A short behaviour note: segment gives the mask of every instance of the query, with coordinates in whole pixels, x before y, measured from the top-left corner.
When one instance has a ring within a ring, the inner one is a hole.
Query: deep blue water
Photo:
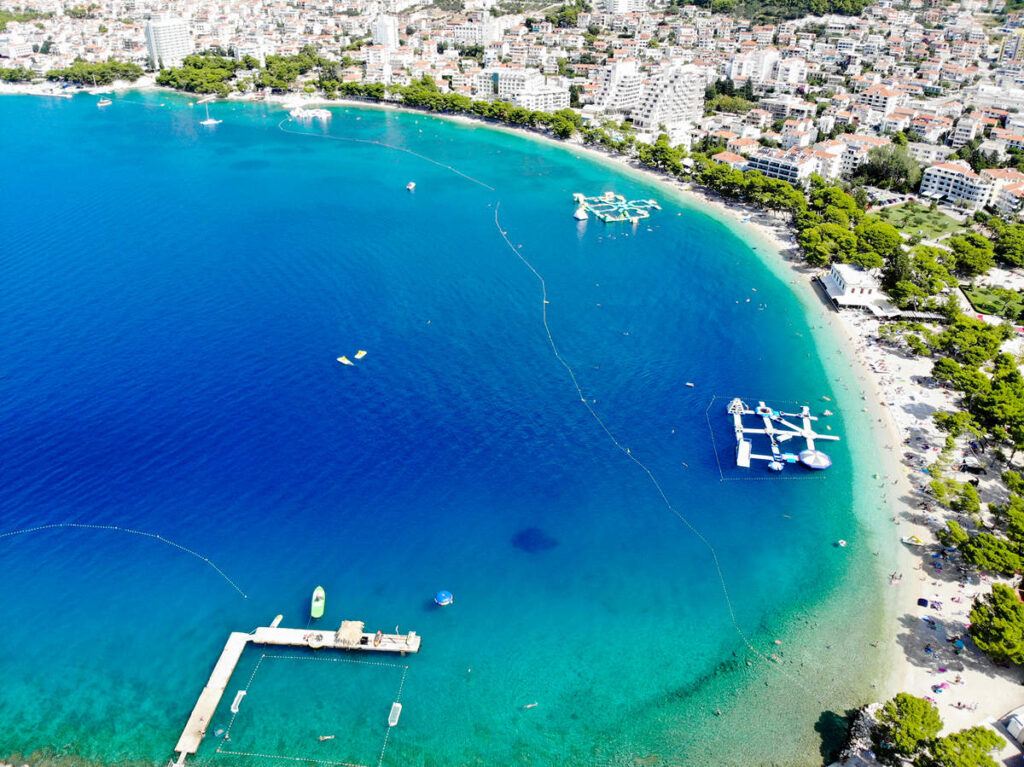
[[[817,481],[720,481],[704,411],[714,395],[840,402],[822,367],[805,310],[741,239],[719,223],[634,177],[521,136],[414,115],[341,107],[327,129],[287,124],[289,130],[403,146],[436,162],[384,146],[285,133],[281,108],[215,103],[223,123],[210,130],[186,98],[132,92],[100,111],[94,100],[0,99],[6,180],[0,186],[0,533],[62,522],[119,526],[163,536],[208,558],[224,573],[155,538],[114,531],[63,527],[0,538],[0,753],[46,749],[102,761],[165,762],[229,632],[265,624],[282,612],[285,625],[306,626],[311,589],[326,587],[328,628],[345,618],[423,635],[423,651],[404,659],[403,718],[380,753],[400,669],[272,658],[261,662],[230,738],[235,751],[370,764],[689,764],[816,763],[817,714],[854,703],[866,656],[834,649],[864,637],[827,617],[864,607],[862,578],[875,572],[854,507],[850,439],[830,449],[836,466]],[[499,201],[500,226],[547,282],[549,323],[558,348],[611,433],[654,472],[675,509],[715,547],[736,618],[735,626],[708,548],[666,505],[647,476],[616,447],[583,405],[545,336],[539,281],[504,243],[494,219]],[[664,209],[636,226],[573,222],[571,195],[614,189],[630,198],[660,198]],[[220,753],[211,735],[195,761],[226,765],[274,762]],[[250,651],[230,684],[218,722],[261,658]],[[441,587],[455,592],[454,606],[436,610],[430,598]],[[769,664],[745,647],[737,626],[761,653],[782,656]],[[369,354],[351,368],[334,361],[359,349]]]

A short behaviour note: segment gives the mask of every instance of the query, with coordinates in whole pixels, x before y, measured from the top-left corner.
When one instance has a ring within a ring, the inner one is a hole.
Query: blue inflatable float
[[[435,594],[434,600],[437,605],[442,606],[446,606],[452,604],[454,600],[452,593],[446,590],[441,590]]]

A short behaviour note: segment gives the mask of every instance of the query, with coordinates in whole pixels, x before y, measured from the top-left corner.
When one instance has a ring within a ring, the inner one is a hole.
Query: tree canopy
[[[6,31],[7,24],[10,22],[22,22],[33,21],[52,18],[54,14],[51,12],[44,12],[29,8],[11,10],[0,8],[0,32]]]
[[[228,84],[234,77],[238,70],[246,68],[252,63],[259,64],[253,58],[251,62],[243,61],[209,52],[189,55],[185,57],[181,66],[162,70],[156,78],[157,84],[167,86],[197,94],[214,94],[226,97],[231,89]]]
[[[957,272],[966,276],[976,276],[984,274],[995,265],[995,252],[991,241],[979,234],[971,232],[963,235],[951,237],[946,241],[952,253],[953,262]]]
[[[919,165],[904,146],[894,144],[877,147],[869,151],[867,160],[858,167],[854,178],[878,187],[899,192],[909,192],[915,190],[921,178],[921,170]]]
[[[35,73],[27,68],[21,67],[13,68],[0,68],[0,81],[7,82],[28,82],[35,78]]]
[[[998,763],[991,756],[992,750],[1001,749],[1006,745],[1006,741],[994,731],[985,727],[978,726],[935,739],[927,745],[923,754],[915,763],[918,767],[998,767]]]
[[[109,85],[118,80],[133,82],[143,75],[143,69],[136,64],[109,59],[105,62],[87,62],[78,58],[68,68],[50,70],[46,75],[47,79],[74,83],[80,85]]]
[[[942,720],[935,706],[925,699],[906,693],[899,693],[882,707],[878,717],[882,748],[904,756],[913,756],[922,744],[934,738],[942,728]]]
[[[997,237],[995,248],[995,254],[998,259],[1012,267],[1024,266],[1024,224],[1004,224],[997,219],[991,219],[990,226],[996,230]]]
[[[980,650],[997,662],[1008,662],[1020,665],[1024,664],[1024,605],[1020,602],[1012,588],[1002,584],[994,583],[990,594],[975,600],[974,606],[970,614],[970,635]]]

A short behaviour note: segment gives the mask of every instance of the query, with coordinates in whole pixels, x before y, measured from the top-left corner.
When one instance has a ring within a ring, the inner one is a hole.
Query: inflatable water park
[[[728,404],[726,412],[732,416],[736,441],[736,466],[749,469],[752,460],[762,460],[767,462],[767,468],[772,471],[781,472],[787,464],[801,464],[810,470],[824,470],[832,466],[831,458],[815,446],[816,441],[839,440],[838,436],[818,434],[812,429],[812,422],[819,419],[811,414],[809,407],[803,406],[796,414],[773,409],[760,400],[756,408],[751,409],[740,398],[734,398]],[[764,435],[769,442],[770,455],[753,453],[753,442],[747,435]],[[806,448],[798,452],[783,452],[783,445],[794,439],[804,439]],[[761,420],[760,426],[752,427],[744,425],[743,418],[751,416]]]
[[[641,200],[627,201],[625,197],[609,190],[600,196],[592,197],[585,196],[581,193],[574,193],[573,200],[577,207],[574,216],[578,220],[587,220],[591,215],[605,223],[629,221],[635,223],[642,219],[650,218],[650,210],[662,210],[657,200]]]

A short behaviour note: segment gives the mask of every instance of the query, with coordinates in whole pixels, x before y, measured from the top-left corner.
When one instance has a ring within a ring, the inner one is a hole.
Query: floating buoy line
[[[746,648],[768,665],[777,667],[813,698],[824,705],[825,701],[798,677],[781,666],[780,660],[769,656],[755,647],[739,624],[718,556],[714,547],[701,531],[674,506],[651,469],[618,440],[585,396],[575,371],[562,355],[552,334],[548,318],[549,298],[546,281],[539,271],[521,253],[522,246],[513,244],[500,220],[500,199],[495,201],[494,222],[496,230],[506,245],[539,282],[541,290],[541,323],[553,355],[566,372],[581,402],[604,433],[620,452],[646,475],[666,508],[675,517],[701,542],[711,556],[713,567],[722,592],[731,624]],[[455,168],[409,149],[374,140],[353,138],[291,130],[284,126],[291,120],[283,119],[277,126],[282,132],[313,138],[325,139],[343,142],[369,144],[406,153],[448,170],[473,183],[495,192],[494,187]]]
[[[54,523],[1,533],[0,540],[15,536],[50,530],[70,528],[77,529],[119,532],[150,538],[175,548],[200,560],[210,567],[244,598],[248,598],[246,593],[219,567],[207,557],[191,549],[161,535],[149,532],[113,525],[105,525],[65,522],[63,523]]]

